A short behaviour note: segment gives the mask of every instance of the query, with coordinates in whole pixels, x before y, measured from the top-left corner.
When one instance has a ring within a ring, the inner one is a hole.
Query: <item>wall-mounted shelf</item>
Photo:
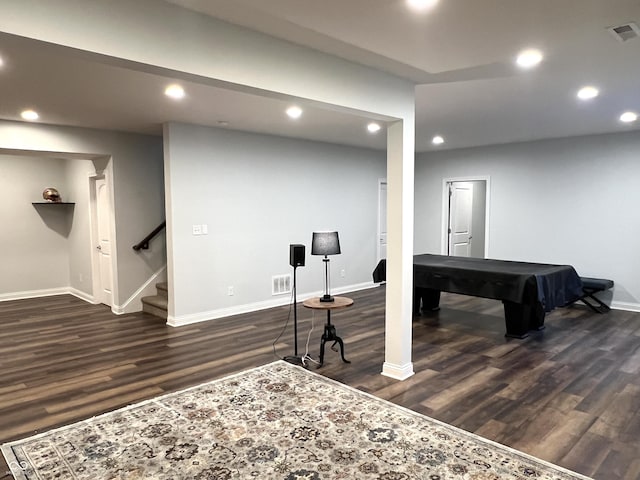
[[[32,202],[32,205],[75,205],[75,202]]]

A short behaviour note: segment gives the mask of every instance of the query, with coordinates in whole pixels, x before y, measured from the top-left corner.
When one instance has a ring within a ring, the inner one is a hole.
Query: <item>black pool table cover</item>
[[[557,307],[564,306],[579,299],[582,294],[582,284],[579,276],[571,265],[557,265],[476,258],[423,254],[414,256],[414,288],[455,293],[501,300],[507,303],[534,306],[547,313]],[[373,273],[374,283],[386,280],[386,260],[381,260]]]

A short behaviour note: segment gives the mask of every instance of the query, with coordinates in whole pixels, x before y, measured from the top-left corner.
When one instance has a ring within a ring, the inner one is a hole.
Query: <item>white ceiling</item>
[[[640,38],[620,43],[605,28],[633,21],[640,23],[640,0],[441,0],[433,10],[417,14],[399,0],[167,0],[176,5],[412,79],[417,85],[416,150],[421,151],[640,129],[640,121],[626,126],[616,120],[625,109],[640,112]],[[384,130],[374,137],[366,132],[367,118],[306,105],[303,117],[294,123],[282,113],[290,102],[285,99],[260,97],[197,82],[182,82],[189,96],[182,102],[171,101],[161,94],[171,78],[132,70],[66,49],[0,33],[0,55],[6,64],[0,70],[0,119],[19,120],[19,112],[28,106],[40,111],[43,123],[71,125],[159,134],[163,121],[179,121],[220,127],[220,121],[229,122],[229,128],[375,148],[385,148]],[[534,46],[544,51],[545,61],[534,71],[519,71],[512,63],[519,49]],[[585,104],[574,97],[577,89],[587,83],[600,87],[601,96]],[[435,148],[430,142],[435,133],[445,136],[447,143]]]

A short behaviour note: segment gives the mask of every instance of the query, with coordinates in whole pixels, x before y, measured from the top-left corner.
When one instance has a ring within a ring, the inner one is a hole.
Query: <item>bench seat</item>
[[[614,281],[609,279],[605,279],[586,277],[580,277],[583,287],[583,295],[576,301],[581,301],[591,309],[597,313],[607,313],[611,308],[595,296],[596,293],[611,289],[614,285]]]

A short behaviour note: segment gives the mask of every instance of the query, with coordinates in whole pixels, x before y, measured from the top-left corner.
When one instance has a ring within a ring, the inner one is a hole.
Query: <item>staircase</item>
[[[156,285],[157,295],[145,297],[141,299],[143,306],[143,311],[164,319],[167,319],[168,313],[168,283],[158,283]]]

